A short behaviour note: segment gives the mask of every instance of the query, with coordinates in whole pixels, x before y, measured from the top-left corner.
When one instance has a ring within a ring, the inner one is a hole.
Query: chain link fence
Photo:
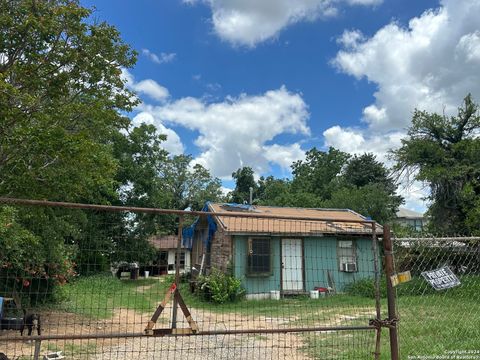
[[[396,287],[399,318],[399,338],[401,359],[480,359],[480,237],[419,237],[415,238],[394,238],[394,251],[396,272],[410,271],[413,279]]]
[[[377,236],[383,231],[377,224],[349,211],[295,209],[214,204],[209,204],[200,212],[132,208],[0,199],[0,290],[1,314],[0,351],[10,359],[224,359],[375,359],[388,353],[388,348],[380,349],[379,324],[381,318],[379,285],[381,262]],[[368,287],[368,296],[361,295],[363,287]]]

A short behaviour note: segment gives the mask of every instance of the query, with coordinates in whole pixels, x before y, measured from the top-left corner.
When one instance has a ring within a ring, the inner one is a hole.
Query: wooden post
[[[393,360],[399,360],[398,336],[396,322],[397,317],[396,314],[395,291],[391,281],[391,277],[394,273],[393,248],[391,237],[390,226],[388,225],[384,225],[384,231],[383,240],[385,260],[385,267],[387,291],[388,309],[388,319],[391,323],[392,326],[389,327],[391,358]]]
[[[377,321],[381,321],[381,312],[380,289],[380,280],[379,257],[379,253],[377,239],[376,227],[376,223],[372,223],[372,246],[374,262],[374,268],[375,290],[375,296],[376,318]],[[378,360],[380,357],[381,333],[381,326],[376,331],[375,352],[374,354],[375,360]]]
[[[175,263],[175,284],[177,288],[176,291],[178,291],[180,280],[180,258],[182,241],[183,221],[183,217],[181,214],[179,217],[178,233],[177,244]],[[175,329],[177,325],[177,320],[178,300],[174,295],[173,299],[172,318],[172,328]]]
[[[39,360],[41,348],[41,340],[35,340],[34,355],[34,360]]]

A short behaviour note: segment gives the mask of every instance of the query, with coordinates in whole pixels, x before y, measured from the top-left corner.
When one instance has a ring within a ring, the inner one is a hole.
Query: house
[[[208,273],[209,269],[217,268],[224,272],[231,271],[235,277],[240,278],[249,298],[268,298],[272,291],[278,291],[282,294],[300,294],[321,287],[340,292],[344,290],[346,285],[358,279],[374,277],[374,263],[372,222],[366,222],[366,218],[350,210],[332,209],[315,209],[257,206],[230,204],[207,203],[204,210],[212,214],[205,217],[201,217],[189,228],[184,231],[183,240],[187,248],[191,248],[192,264],[203,273]],[[381,234],[382,228],[376,223],[376,234]],[[255,214],[275,218],[254,218]],[[239,217],[224,216],[238,213]],[[248,214],[249,218],[241,215]]]
[[[416,231],[421,232],[426,224],[426,220],[424,214],[417,212],[404,208],[399,208],[396,214],[396,222],[401,225],[415,230]]]
[[[175,274],[176,253],[178,241],[178,235],[162,235],[160,236],[154,236],[148,239],[149,243],[157,250],[157,259],[154,263],[157,265],[152,268],[153,272],[152,275]],[[189,272],[191,268],[190,261],[191,258],[190,249],[186,248],[182,244],[180,255],[180,273]]]

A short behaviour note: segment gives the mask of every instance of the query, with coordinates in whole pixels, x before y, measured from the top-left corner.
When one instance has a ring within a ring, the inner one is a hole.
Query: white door
[[[302,239],[282,239],[282,290],[287,291],[303,291],[303,274]]]

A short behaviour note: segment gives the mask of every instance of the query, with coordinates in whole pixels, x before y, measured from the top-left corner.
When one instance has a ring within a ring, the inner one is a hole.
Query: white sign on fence
[[[450,269],[447,265],[441,268],[436,270],[422,272],[421,274],[425,279],[428,282],[433,286],[435,290],[441,290],[451,288],[460,285],[460,281]]]

